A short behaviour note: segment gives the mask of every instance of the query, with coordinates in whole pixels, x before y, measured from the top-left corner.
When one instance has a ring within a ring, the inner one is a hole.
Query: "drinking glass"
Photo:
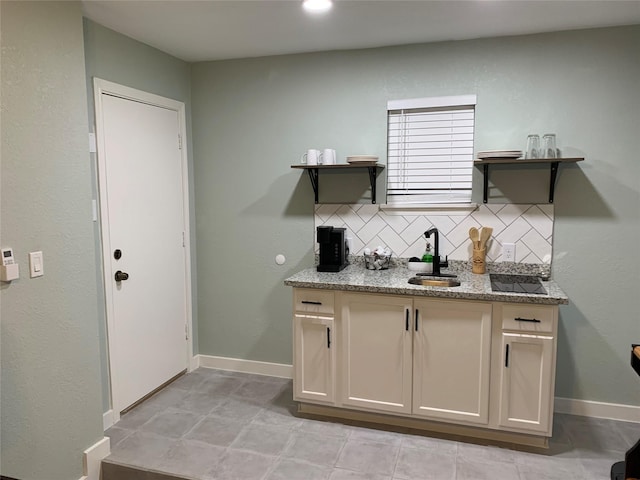
[[[545,134],[543,137],[543,152],[541,156],[543,158],[557,158],[556,145],[556,138],[555,134]]]
[[[526,151],[525,158],[530,159],[535,159],[540,158],[540,139],[539,135],[532,134],[527,136],[527,147]]]

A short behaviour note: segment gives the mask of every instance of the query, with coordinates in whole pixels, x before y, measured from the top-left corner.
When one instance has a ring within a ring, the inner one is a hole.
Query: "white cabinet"
[[[558,307],[554,305],[504,303],[296,288],[294,294],[294,399],[308,406],[315,403],[317,415],[339,410],[343,417],[390,422],[394,413],[400,425],[543,446],[552,433]]]
[[[495,311],[502,321],[499,381],[499,425],[508,429],[541,433],[551,436],[554,391],[557,306],[499,305]]]
[[[452,420],[475,424],[487,424],[489,419],[490,354],[491,350],[491,304],[478,302],[416,299],[414,303],[415,317],[414,330],[413,379],[413,415],[440,420]]]
[[[453,420],[475,424],[488,423],[491,337],[491,303],[421,299],[397,296],[348,293],[342,295],[341,324],[342,359],[340,369],[342,380],[341,405],[379,410],[387,412],[406,413],[438,420]]]
[[[295,312],[293,322],[294,352],[294,400],[309,401],[330,405],[335,403],[335,387],[336,349],[333,312],[334,304],[334,293],[325,291],[296,289],[294,304]]]
[[[384,295],[345,293],[342,297],[341,320],[341,333],[342,355],[340,369],[342,391],[341,404],[345,406],[399,413],[411,413],[412,353],[412,299],[408,297]]]

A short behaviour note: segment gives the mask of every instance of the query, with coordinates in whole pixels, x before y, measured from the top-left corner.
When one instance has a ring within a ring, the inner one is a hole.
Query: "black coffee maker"
[[[345,238],[346,228],[335,228],[331,226],[319,226],[317,229],[317,240],[319,244],[319,263],[317,267],[317,271],[322,272],[339,272],[347,266],[347,257],[348,251]]]

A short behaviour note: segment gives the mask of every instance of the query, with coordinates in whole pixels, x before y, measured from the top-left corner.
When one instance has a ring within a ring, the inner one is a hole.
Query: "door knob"
[[[116,282],[120,282],[128,279],[129,278],[129,274],[125,272],[118,270],[115,274],[115,280]]]

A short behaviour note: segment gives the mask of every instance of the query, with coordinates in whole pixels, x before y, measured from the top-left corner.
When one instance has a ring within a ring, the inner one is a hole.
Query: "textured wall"
[[[386,101],[427,96],[477,94],[475,149],[524,148],[527,134],[555,132],[564,156],[586,156],[586,162],[561,168],[556,192],[553,273],[572,301],[560,310],[557,396],[636,405],[640,400],[640,385],[628,362],[631,340],[640,340],[640,297],[634,294],[640,281],[640,257],[634,240],[640,235],[640,162],[636,159],[640,104],[637,83],[640,73],[640,26],[516,37],[203,63],[193,65],[192,83],[198,260],[200,353],[287,363],[291,361],[291,292],[281,281],[295,271],[313,265],[313,195],[306,173],[290,168],[307,148],[335,148],[342,162],[346,155],[370,153],[386,158]],[[544,203],[548,198],[549,169],[535,166],[530,168],[502,167],[491,169],[491,201],[498,203]],[[369,195],[367,174],[320,174],[320,203],[354,203]],[[474,172],[474,200],[481,201],[481,175]],[[288,263],[278,268],[272,259],[280,252],[286,255]],[[379,195],[384,198],[384,173],[378,177]]]
[[[79,2],[3,2],[1,6],[1,102],[2,110],[1,221],[2,245],[13,247],[21,272],[21,279],[1,286],[1,474],[23,480],[77,480],[82,474],[82,452],[103,437],[102,423],[95,257],[91,205],[91,175],[87,139],[87,117],[81,11]],[[30,279],[28,273],[28,252],[37,250],[44,252],[44,277]]]

